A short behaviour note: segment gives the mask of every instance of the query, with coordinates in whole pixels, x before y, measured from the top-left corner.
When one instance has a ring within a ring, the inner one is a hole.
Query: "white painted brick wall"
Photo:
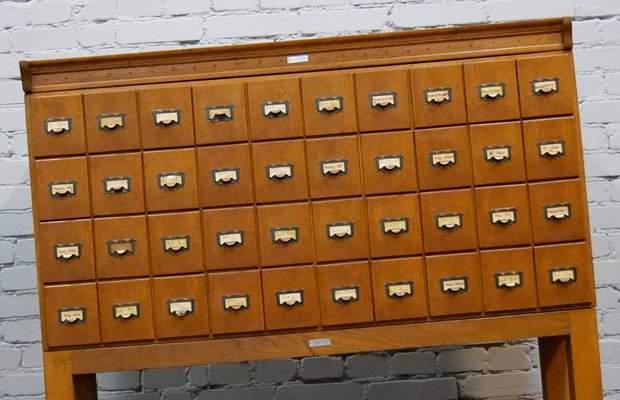
[[[225,44],[313,37],[546,17],[574,16],[575,55],[582,119],[595,268],[603,371],[607,400],[620,400],[620,0],[1,0],[0,5],[0,175],[0,400],[29,399],[43,400],[41,354],[30,204],[23,96],[20,90],[18,60],[143,51],[149,49],[214,46]],[[401,363],[404,355],[429,355],[433,368],[425,367],[423,378],[429,383],[435,376],[456,377],[460,397],[470,399],[529,399],[541,397],[536,346],[530,343],[517,345],[498,344],[485,348],[450,349],[444,352],[402,353],[389,358],[392,366]],[[192,367],[186,372],[181,369],[103,375],[98,378],[104,399],[189,399],[209,385],[207,367]],[[160,377],[174,377],[170,383],[185,388],[160,390],[148,382],[160,382]],[[197,398],[212,398],[210,392],[204,390]],[[226,390],[218,390],[217,394],[226,395]]]

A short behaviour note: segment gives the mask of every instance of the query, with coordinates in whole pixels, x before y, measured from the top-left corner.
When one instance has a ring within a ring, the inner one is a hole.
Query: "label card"
[[[59,323],[66,325],[71,325],[75,324],[84,323],[86,319],[86,308],[82,307],[78,307],[76,308],[59,308],[58,311]]]
[[[62,198],[63,197],[68,197],[73,196],[77,194],[77,181],[59,181],[55,182],[49,182],[49,192],[52,197]]]
[[[335,96],[337,97],[316,98],[315,100],[316,110],[318,113],[327,114],[342,112],[343,110],[343,96]]]
[[[233,120],[234,116],[234,105],[218,105],[213,107],[206,107],[205,111],[206,113],[207,121],[213,123],[229,121]]]
[[[180,124],[181,120],[181,110],[177,109],[171,110],[170,108],[165,110],[157,110],[153,111],[153,120],[155,125],[161,127],[172,126]]]
[[[424,89],[424,93],[426,104],[441,104],[448,103],[452,100],[451,93],[451,87],[445,87],[441,88]]]
[[[348,172],[348,159],[341,159],[339,160],[325,160],[320,162],[321,174],[324,176],[332,176],[343,175]]]
[[[543,142],[537,144],[539,156],[544,157],[550,157],[563,156],[565,153],[565,141],[548,141],[547,142]]]
[[[72,118],[68,117],[64,118],[56,118],[46,119],[44,122],[44,130],[46,134],[50,134],[52,135],[66,133],[70,132],[72,128]]]
[[[179,252],[188,251],[190,248],[190,236],[179,236],[163,237],[162,240],[163,246],[163,250],[167,252]]]
[[[384,109],[396,107],[397,103],[397,92],[381,92],[379,93],[371,93],[369,96],[370,107],[376,109]]]
[[[126,303],[124,304],[114,304],[112,308],[113,308],[113,318],[119,320],[124,320],[135,319],[139,317],[140,313],[140,303]]]
[[[402,169],[403,156],[399,154],[400,155],[392,155],[376,156],[375,161],[376,167],[378,171],[383,172],[396,171]]]
[[[437,167],[443,167],[455,165],[457,162],[457,150],[443,150],[441,151],[434,151],[429,153],[430,161],[432,166]]]
[[[549,220],[561,220],[566,219],[571,217],[571,203],[563,203],[561,204],[546,205],[543,207],[544,211],[545,218]]]
[[[179,317],[183,317],[189,314],[194,313],[195,309],[195,299],[191,298],[185,299],[172,299],[167,301],[168,309],[168,313],[175,316]]]
[[[218,246],[223,247],[231,247],[244,244],[244,230],[239,230],[237,231],[233,231],[217,232],[216,237]]]
[[[271,228],[272,241],[275,243],[279,243],[284,244],[289,243],[293,243],[298,241],[299,229],[298,227],[280,227],[276,228]]]
[[[125,118],[126,116],[123,112],[118,114],[101,114],[97,116],[98,124],[99,129],[103,131],[108,131],[120,129],[125,127]]]
[[[396,298],[411,297],[413,294],[413,281],[408,281],[406,282],[388,282],[385,284],[387,296],[391,298]]]
[[[490,223],[497,225],[508,225],[516,223],[517,219],[517,212],[516,208],[504,208],[500,209],[495,209],[489,210]]]
[[[554,94],[559,91],[559,78],[546,78],[544,79],[532,80],[531,83],[532,90],[535,95],[543,95]]]
[[[498,288],[517,288],[522,286],[523,282],[522,272],[499,272],[495,274],[496,286]]]
[[[434,216],[436,224],[437,229],[444,230],[449,230],[458,229],[462,227],[463,221],[463,213],[448,213],[446,214],[438,214]]]
[[[573,267],[565,267],[553,268],[549,270],[550,278],[552,284],[566,284],[571,283],[576,281],[577,277],[577,272],[576,267],[572,266]]]
[[[483,147],[484,160],[491,162],[497,162],[511,159],[511,145],[504,145],[503,146],[499,146]]]
[[[294,164],[291,163],[287,164],[266,164],[266,170],[267,178],[270,180],[280,180],[289,179],[293,178],[294,174]]]
[[[500,99],[505,97],[505,83],[489,83],[483,84],[478,85],[478,90],[479,98],[483,100],[491,100]]]
[[[104,192],[110,194],[121,193],[125,193],[130,192],[131,188],[131,177],[128,176],[124,177],[109,177],[103,179]]]
[[[444,278],[440,279],[440,283],[442,292],[447,293],[456,293],[463,292],[467,291],[468,287],[468,277],[451,277],[449,278]]]
[[[359,298],[359,286],[347,286],[349,287],[332,288],[332,293],[333,301],[337,303],[349,303],[357,301]]]
[[[276,298],[278,306],[286,307],[290,307],[298,305],[302,305],[304,302],[304,290],[290,290],[288,291],[276,292]]]
[[[61,260],[67,260],[75,258],[80,258],[81,254],[81,243],[73,243],[71,244],[58,244],[54,245],[54,254],[56,259]]]
[[[404,217],[402,218],[394,218],[382,219],[381,222],[382,232],[385,234],[399,234],[408,232],[409,224],[409,218]]]
[[[265,102],[261,103],[262,111],[262,115],[266,118],[276,118],[288,116],[289,112],[289,101],[275,101],[273,102]]]
[[[223,296],[222,298],[223,306],[225,311],[241,311],[249,309],[250,303],[250,295],[231,295],[229,296]]]
[[[349,238],[353,237],[354,233],[354,222],[343,222],[341,223],[327,224],[326,226],[328,238],[331,239],[342,239]]]
[[[212,177],[212,183],[220,185],[229,184],[233,184],[239,182],[240,174],[240,168],[223,168],[219,169],[211,169]]]
[[[170,172],[171,173],[167,173],[157,174],[157,178],[159,187],[163,189],[171,189],[183,187],[185,183],[185,172],[178,172],[174,173]]]

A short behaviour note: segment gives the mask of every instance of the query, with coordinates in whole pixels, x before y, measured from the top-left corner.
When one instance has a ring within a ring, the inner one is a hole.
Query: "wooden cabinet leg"
[[[46,352],[43,357],[44,361],[44,369],[46,396],[46,400],[97,400],[96,374],[80,375],[73,375],[71,366],[70,355],[68,352]]]
[[[596,312],[593,308],[586,310],[577,310],[570,313],[571,330],[569,354],[570,358],[573,399],[577,400],[582,399],[602,400],[603,396],[597,323]]]
[[[543,398],[546,400],[571,400],[570,376],[569,367],[569,336],[559,336],[557,337],[546,337],[538,339],[543,391]]]

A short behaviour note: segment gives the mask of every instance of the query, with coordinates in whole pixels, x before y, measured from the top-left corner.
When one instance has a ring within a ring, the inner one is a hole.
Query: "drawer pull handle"
[[[407,233],[409,230],[409,218],[403,217],[401,218],[388,218],[380,220],[383,234],[389,234],[394,235]]]
[[[397,101],[397,92],[381,92],[379,93],[372,93],[369,95],[370,107],[376,109],[386,109],[396,107]]]
[[[500,209],[495,209],[489,210],[489,214],[490,222],[495,225],[510,225],[516,223],[517,219],[517,212],[516,208],[502,208]]]
[[[184,299],[171,299],[167,301],[168,310],[169,314],[179,317],[183,317],[190,314],[194,313],[195,309],[195,299],[191,298]]]
[[[126,176],[124,177],[112,177],[104,178],[103,181],[104,188],[104,192],[109,194],[124,193],[130,192],[131,188],[131,177]]]
[[[452,99],[451,91],[451,87],[442,87],[440,88],[429,88],[424,90],[425,100],[427,104],[436,105],[445,104],[449,103]]]
[[[73,196],[77,194],[77,181],[65,181],[49,182],[49,192],[52,197],[60,198]]]
[[[288,116],[289,112],[289,101],[275,101],[273,102],[265,102],[261,103],[262,111],[264,118],[276,118]]]
[[[343,97],[339,96],[334,97],[318,98],[315,99],[316,109],[318,113],[327,114],[342,112],[343,110]]]
[[[115,304],[112,306],[113,312],[113,318],[117,320],[124,320],[137,319],[140,315],[140,303],[136,302],[137,303],[131,303]]]
[[[343,175],[347,174],[348,170],[348,159],[338,159],[336,160],[324,160],[320,162],[321,174],[324,176],[334,176]]]
[[[542,78],[544,79],[531,80],[531,84],[532,90],[535,95],[546,95],[558,93],[559,89],[559,78]]]
[[[232,247],[244,244],[244,236],[245,234],[243,230],[239,230],[237,231],[233,231],[217,232],[216,237],[218,246],[223,247]]]
[[[558,203],[560,204],[546,205],[543,207],[544,215],[547,220],[562,220],[570,218],[572,215],[572,207],[570,203]]]
[[[276,297],[277,305],[283,307],[292,307],[304,304],[304,290],[298,289],[300,290],[296,290],[280,291],[276,292]]]
[[[461,277],[454,277],[444,278],[440,279],[440,284],[442,292],[447,293],[460,293],[468,291],[468,277],[463,276]]]
[[[457,150],[442,150],[440,151],[433,151],[429,153],[430,162],[432,166],[440,168],[445,167],[452,166],[456,165],[457,161]]]
[[[354,222],[338,222],[340,223],[328,224],[326,226],[328,239],[345,239],[352,238],[354,234]]]
[[[563,156],[565,153],[565,141],[548,141],[547,142],[543,142],[537,144],[539,156],[542,157],[554,157]]]
[[[567,284],[575,282],[577,278],[577,271],[576,267],[572,266],[570,267],[565,267],[553,268],[549,269],[550,279],[552,284]]]
[[[499,288],[508,288],[508,289],[521,287],[522,285],[523,276],[522,272],[499,272],[495,274],[496,287]]]
[[[212,169],[211,171],[213,184],[221,185],[232,184],[239,182],[240,178],[240,168],[222,168],[220,169]]]
[[[165,252],[176,253],[184,252],[190,250],[190,236],[187,235],[183,236],[179,236],[163,237],[162,240],[163,248]]]
[[[483,147],[484,160],[491,162],[498,162],[512,159],[511,158],[511,145],[504,145],[502,146],[497,146]]]
[[[117,240],[111,240],[107,241],[108,253],[111,256],[117,257],[120,256],[130,256],[135,254],[135,249],[136,239],[119,239]]]
[[[405,281],[403,282],[388,282],[385,284],[387,296],[391,298],[402,298],[411,297],[413,294],[413,281]]]
[[[234,105],[219,105],[212,107],[206,107],[205,112],[206,112],[207,120],[212,123],[228,121],[233,120],[234,114]]]
[[[445,214],[437,214],[434,216],[436,224],[437,229],[442,230],[456,230],[461,228],[463,224],[463,213],[449,213]]]
[[[274,243],[285,244],[290,243],[294,243],[298,241],[299,229],[298,227],[279,227],[277,228],[272,228],[271,231],[272,240]]]
[[[375,164],[378,171],[382,172],[386,172],[397,171],[402,169],[403,157],[400,153],[399,155],[393,155],[375,156]]]
[[[77,259],[81,257],[81,243],[72,243],[68,244],[58,244],[54,245],[54,250],[55,258],[59,260],[64,260]]]
[[[294,166],[293,162],[288,164],[267,164],[266,167],[267,178],[270,180],[282,180],[289,179],[293,178],[294,174]]]
[[[222,296],[222,299],[224,310],[230,312],[241,311],[248,310],[250,306],[250,294],[244,295],[236,295]]]
[[[185,184],[185,172],[169,172],[165,173],[157,174],[158,184],[160,188],[168,190],[183,187]]]
[[[110,131],[120,129],[125,127],[125,123],[126,113],[119,113],[117,114],[101,114],[97,116],[98,124],[100,130],[105,131]]]
[[[172,126],[180,124],[181,120],[181,110],[177,109],[166,109],[164,110],[157,110],[153,111],[153,118],[155,126],[165,127]]]
[[[86,319],[86,307],[77,307],[75,308],[60,308],[56,311],[58,311],[59,322],[64,325],[73,325],[77,324],[84,323]]]
[[[332,288],[332,297],[334,302],[346,304],[355,302],[359,300],[359,290],[360,290],[359,286],[346,286],[342,287]]]
[[[490,83],[482,84],[478,85],[478,92],[480,100],[495,100],[500,99],[505,97],[505,83],[501,82],[502,83]]]
[[[72,118],[68,117],[63,118],[56,118],[46,119],[44,122],[44,128],[46,134],[56,135],[70,132],[72,128]]]

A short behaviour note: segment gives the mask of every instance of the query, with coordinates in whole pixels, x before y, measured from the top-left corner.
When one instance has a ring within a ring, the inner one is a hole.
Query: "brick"
[[[620,122],[620,101],[603,101],[599,102],[594,102],[586,103],[581,105],[581,115],[584,122],[589,123],[601,123]]]
[[[620,73],[607,73],[606,75],[605,73],[606,92],[611,95],[620,95]]]
[[[347,0],[302,0],[302,6],[310,7],[311,6],[328,6],[341,5],[348,4]]]
[[[26,6],[21,4],[5,2],[0,2],[0,15],[2,15],[2,18],[0,18],[0,28],[7,28],[19,26],[25,24],[27,15]]]
[[[53,24],[67,21],[70,19],[72,10],[70,2],[64,1],[46,1],[32,4],[30,8],[30,22],[35,25],[46,24]]]
[[[137,17],[158,16],[162,15],[163,0],[136,1],[137,0],[119,0],[118,3],[119,13],[121,18],[126,17]]]
[[[22,364],[23,368],[39,368],[43,366],[42,355],[42,349],[41,345],[33,345],[23,349]]]
[[[468,349],[460,349],[443,352],[439,354],[438,363],[440,371],[450,373],[472,371],[482,371],[485,367],[486,350],[479,348],[472,348]]]
[[[43,373],[38,373],[36,374],[17,374],[6,376],[4,391],[8,396],[23,396],[44,394],[44,388]]]
[[[391,13],[393,22],[396,27],[405,28],[424,26],[455,25],[473,23],[486,20],[486,12],[481,4],[473,1],[460,1],[455,3],[433,4],[419,4],[399,6],[395,6]]]
[[[620,201],[620,179],[613,179],[615,180],[611,181],[609,190],[610,192],[611,200],[616,201]]]
[[[577,86],[579,98],[582,99],[591,97],[595,98],[601,96],[604,92],[604,86],[605,80],[602,72],[591,72],[587,74],[580,74],[576,76]]]
[[[589,126],[582,129],[582,136],[583,148],[586,150],[591,150],[608,149],[608,139],[605,133],[605,129],[601,126]]]
[[[281,360],[273,360],[255,363],[254,381],[258,383],[279,383],[291,381],[295,379],[297,375],[298,363],[296,360],[285,359]]]
[[[24,108],[18,108],[0,109],[0,130],[5,132],[18,131],[24,131],[26,128],[25,117],[25,113]]]
[[[23,210],[32,208],[31,200],[30,187],[0,187],[0,203],[4,210]]]
[[[171,390],[163,393],[161,399],[164,400],[191,400],[192,398],[192,393],[186,392],[184,392],[180,390]]]
[[[359,354],[347,357],[346,360],[346,369],[348,377],[353,379],[358,378],[362,378],[385,377],[389,376],[389,372],[390,368],[389,364],[390,360],[386,353],[375,353],[373,354]]]
[[[9,150],[14,154],[21,156],[28,156],[27,140],[27,136],[24,134],[13,134],[13,141]]]
[[[7,82],[0,82],[0,103],[5,105],[10,104],[23,104],[24,100],[24,91],[23,93],[21,82],[17,81],[9,81]]]
[[[151,369],[144,370],[142,374],[142,386],[146,389],[161,389],[169,387],[183,386],[186,382],[186,368],[181,368]]]
[[[10,242],[4,241],[0,241],[0,264],[9,264],[13,263],[14,259],[14,245]]]
[[[249,387],[245,388],[230,388],[202,391],[194,400],[237,400],[241,399],[246,400],[272,400],[274,396],[274,387]]]
[[[0,35],[0,53],[5,53],[9,52],[10,48],[9,32],[1,32]]]
[[[146,392],[142,392],[132,393],[119,393],[121,394],[114,393],[107,393],[103,392],[104,394],[98,398],[102,400],[160,400],[160,396],[158,392]]]
[[[207,375],[207,366],[201,365],[203,366],[191,366],[188,371],[188,379],[190,383],[198,387],[203,387],[207,386],[208,382]]]
[[[620,14],[620,3],[616,2],[611,2],[607,0],[578,0],[576,3],[576,15],[579,16],[588,17],[603,16]]]
[[[620,261],[615,260],[611,261],[600,261],[594,263],[595,281],[597,285],[614,284],[620,283]]]
[[[610,185],[608,181],[600,179],[590,180],[586,182],[587,192],[587,196],[588,202],[604,202],[610,200]]]
[[[593,177],[620,176],[620,154],[595,154],[593,155],[585,155],[584,158],[586,176]]]
[[[520,396],[537,395],[541,393],[540,373],[535,372],[503,374],[468,376],[461,383],[461,394],[464,399],[492,398],[497,398],[503,396],[512,396],[516,397]]]
[[[23,214],[8,214],[0,215],[0,236],[28,236],[33,234],[33,222],[31,213],[27,213]]]
[[[604,365],[620,365],[620,340],[608,340],[604,339],[600,341],[600,345],[601,363]]]
[[[206,25],[207,37],[215,39],[224,38],[260,37],[298,33],[297,16],[291,13],[280,13],[278,14],[265,14],[220,16],[207,18]]]
[[[1,324],[0,325],[0,337],[3,337],[4,342],[13,343],[27,343],[40,342],[41,338],[40,325],[40,321],[37,319],[27,319],[29,320],[7,321]]]
[[[609,239],[607,235],[601,234],[592,234],[591,237],[592,247],[593,253],[593,257],[601,257],[609,254],[610,252],[609,243]]]
[[[573,39],[575,44],[592,44],[600,42],[602,40],[601,33],[596,20],[573,20]]]
[[[210,2],[202,0],[166,0],[165,8],[169,14],[174,15],[180,15],[198,13],[204,13],[210,10],[211,8]]]
[[[7,79],[16,79],[20,77],[18,57],[14,56],[10,56],[0,55],[0,78]]]
[[[535,18],[549,18],[570,16],[574,15],[574,0],[558,0],[552,1],[526,0],[519,0],[518,5],[515,4],[514,0],[496,0],[488,2],[488,12],[490,21],[500,21],[519,20]],[[531,10],[536,10],[535,15]]]
[[[23,294],[21,295],[14,295],[0,296],[0,318],[34,316],[39,316],[39,309],[38,296],[35,294]]]
[[[319,357],[312,357],[303,359],[301,363],[301,378],[305,381],[320,380],[339,379],[343,377],[344,369],[344,363],[342,359],[338,357],[321,356]]]
[[[180,42],[199,41],[203,36],[203,22],[201,18],[193,17],[188,17],[184,18],[178,18],[171,20],[155,20],[147,22],[129,22],[119,23],[117,29],[117,39],[119,43],[124,44],[151,42],[171,42],[176,41]]]
[[[617,70],[618,66],[616,61],[620,55],[620,47],[604,46],[596,46],[594,47],[581,49],[575,53],[575,64],[577,72],[584,72],[593,71],[597,69],[613,70]]]
[[[0,348],[0,372],[5,371],[13,371],[17,369],[20,365],[22,355],[20,349],[10,348]]]
[[[275,400],[314,400],[318,399],[325,400],[364,400],[364,388],[362,384],[350,382],[338,383],[315,384],[309,385],[304,384],[286,385],[277,387]]]
[[[57,27],[53,28],[32,29],[12,31],[11,36],[12,44],[17,51],[32,51],[62,49],[70,49],[77,46],[77,30],[73,27]]]
[[[620,376],[620,366],[616,366],[614,367],[603,367],[602,372],[603,390],[605,391],[620,390],[620,379],[617,377]]]
[[[600,29],[603,39],[604,43],[616,44],[620,44],[620,21],[611,19],[600,22]]]
[[[79,21],[89,20],[96,21],[105,21],[113,19],[117,16],[117,11],[116,0],[89,0],[81,10],[77,14],[75,18]]]
[[[0,287],[6,291],[37,289],[37,281],[36,268],[33,266],[19,266],[21,267],[7,268],[0,269]]]
[[[97,380],[99,389],[104,391],[123,390],[138,390],[140,387],[140,371],[122,371],[124,372],[104,373],[97,374]]]
[[[495,371],[522,370],[527,370],[531,368],[532,364],[529,355],[529,346],[512,346],[510,347],[493,347],[488,350],[488,365],[490,370]]]
[[[430,352],[412,352],[410,353],[397,353],[392,358],[392,373],[396,376],[421,375],[434,375],[436,372],[436,357],[434,353]]]
[[[21,262],[30,263],[35,261],[35,256],[34,239],[24,239],[22,240],[18,240],[17,243],[16,251],[15,255],[17,259]]]
[[[2,134],[0,134],[0,157],[9,157],[10,147],[11,147],[9,138],[6,136]]]
[[[250,365],[247,363],[227,363],[229,364],[210,365],[207,374],[207,378],[210,385],[221,385],[238,384],[249,383],[251,379],[250,370]]]
[[[302,7],[302,0],[260,0],[260,7],[268,9],[296,9]]]
[[[78,38],[79,42],[82,46],[87,47],[110,45],[114,43],[116,39],[114,24],[99,24],[95,25],[82,26],[78,28]]]
[[[370,383],[368,386],[368,400],[401,399],[447,400],[453,400],[458,398],[457,383],[456,379],[452,377],[444,378],[415,381],[401,381]]]
[[[610,313],[603,316],[603,321],[604,333],[607,335],[616,335],[620,334],[620,313]]]
[[[608,310],[615,309],[620,307],[620,292],[616,291],[613,287],[604,287],[596,289],[597,309],[602,310]]]
[[[217,11],[250,9],[258,8],[258,0],[213,0],[213,9]]]
[[[363,9],[328,11],[318,11],[302,12],[300,15],[300,29],[302,33],[309,34],[331,32],[360,31],[374,31],[379,30],[384,26],[388,19],[388,8],[373,8],[371,9]]]

